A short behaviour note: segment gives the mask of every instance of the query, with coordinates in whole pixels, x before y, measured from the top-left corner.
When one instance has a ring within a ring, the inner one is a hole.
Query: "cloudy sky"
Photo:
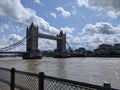
[[[60,30],[64,30],[62,31],[67,34],[67,40],[73,49],[75,49],[79,47],[84,47],[87,49],[92,50],[97,47],[98,47],[98,45],[103,43],[107,44],[111,44],[120,43],[120,0],[100,0],[102,1],[96,0],[56,0],[5,0],[1,0],[0,5],[0,47],[4,47],[16,42],[22,39],[25,35],[26,31],[26,27],[30,25],[31,22],[34,22],[39,27],[39,31],[40,33],[44,33],[56,36],[60,31]],[[39,49],[44,50],[54,50],[56,47],[56,41],[49,40],[43,39],[39,39]],[[25,47],[25,43],[24,45],[21,47]]]

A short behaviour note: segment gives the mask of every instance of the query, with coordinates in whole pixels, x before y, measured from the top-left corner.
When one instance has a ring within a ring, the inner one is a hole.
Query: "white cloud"
[[[0,44],[1,42],[0,47],[3,48],[7,46],[12,45],[12,44],[17,42],[23,38],[24,37],[19,36],[21,35],[13,34],[8,35],[10,36],[2,35],[2,36],[0,40]]]
[[[78,0],[78,5],[81,6],[86,6],[87,8],[96,9],[99,11],[102,11],[100,10],[107,12],[108,16],[112,18],[116,18],[120,16],[120,0],[101,0],[100,2],[97,0]]]
[[[24,38],[17,34],[10,34],[6,40],[7,42],[6,41],[6,46],[12,45],[18,42]],[[12,51],[25,51],[26,49],[25,50],[26,46],[25,48],[25,42],[18,47],[14,47],[11,49],[9,50]],[[5,47],[4,45],[3,47]]]
[[[64,10],[65,9],[61,7],[57,7],[56,10],[62,13],[61,14],[61,15],[66,18],[70,16],[72,14],[68,11]]]
[[[79,36],[75,36],[72,41],[74,44],[80,44],[81,40],[80,42],[80,37]]]
[[[54,18],[56,19],[57,17],[55,13],[51,12],[50,15]]]
[[[116,13],[112,11],[108,11],[107,13],[108,17],[115,18],[117,18],[120,14],[120,12],[117,13],[116,11]]]
[[[116,33],[116,31],[114,27],[109,23],[104,22],[100,22],[93,25],[94,24],[88,24],[83,28],[83,32],[86,34],[92,34],[96,33],[101,34],[112,34]]]
[[[9,29],[9,25],[8,24],[4,24],[0,26],[0,32],[4,32],[5,30]]]
[[[22,39],[23,38],[19,35],[15,34],[10,34],[8,38],[11,42],[16,42]]]
[[[39,49],[42,50],[52,50],[56,49],[56,41],[49,40],[41,39],[39,41]],[[49,44],[49,48],[48,46]]]
[[[60,30],[61,30],[65,33],[73,33],[73,31],[76,30],[72,27],[73,28],[67,27],[63,27],[65,28],[61,27]]]
[[[76,15],[78,11],[77,10],[74,5],[73,7],[72,5],[72,9],[74,9],[70,12],[74,15]]]
[[[34,0],[35,3],[40,4],[42,2],[39,0]]]
[[[88,4],[88,0],[77,0],[78,5],[80,6],[85,5],[87,8]]]
[[[59,30],[54,27],[49,25],[49,23],[42,18],[38,16],[37,16],[35,11],[29,8],[26,8],[22,5],[20,0],[4,0],[0,2],[0,16],[4,16],[8,17],[17,22],[25,25],[30,25],[31,22],[33,22],[37,25],[39,26],[40,30],[47,31],[51,33],[55,33],[59,31]]]

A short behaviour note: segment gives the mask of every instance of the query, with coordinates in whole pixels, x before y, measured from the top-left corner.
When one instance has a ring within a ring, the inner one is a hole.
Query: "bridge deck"
[[[62,39],[62,38],[50,35],[43,34],[39,33],[38,36],[38,38],[50,39],[53,40]]]

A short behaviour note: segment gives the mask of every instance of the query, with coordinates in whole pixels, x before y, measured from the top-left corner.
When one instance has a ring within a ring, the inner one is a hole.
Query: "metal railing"
[[[2,82],[8,84],[10,88],[10,90],[15,90],[15,88],[21,90],[119,90],[117,89],[111,88],[110,84],[106,83],[105,82],[103,86],[94,85],[86,83],[80,82],[64,79],[48,76],[47,76],[42,72],[38,74],[37,74],[26,72],[15,70],[15,68],[8,69],[4,68],[1,68],[0,66],[0,82]]]

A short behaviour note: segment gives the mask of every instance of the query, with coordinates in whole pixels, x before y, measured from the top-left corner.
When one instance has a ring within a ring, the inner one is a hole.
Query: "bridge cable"
[[[0,52],[1,50],[2,52],[10,50],[19,46],[23,44],[26,40],[27,39],[29,38],[25,36],[25,37],[17,42],[12,44],[12,45],[7,46],[3,48],[0,48]]]
[[[68,47],[68,51],[73,51],[73,50],[69,43],[66,41],[66,43]]]

